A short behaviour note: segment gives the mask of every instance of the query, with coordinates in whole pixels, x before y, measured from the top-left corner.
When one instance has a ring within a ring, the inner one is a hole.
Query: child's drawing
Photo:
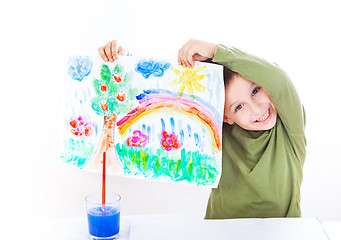
[[[68,79],[69,85],[66,108],[64,119],[65,132],[63,140],[62,160],[81,169],[91,171],[100,171],[102,167],[102,152],[106,152],[108,173],[165,181],[216,187],[221,174],[222,120],[224,101],[224,89],[222,71],[222,67],[218,65],[197,62],[195,66],[191,68],[180,67],[176,62],[152,59],[147,60],[134,57],[121,57],[113,63],[106,63],[98,58],[78,57],[70,58],[68,69]]]

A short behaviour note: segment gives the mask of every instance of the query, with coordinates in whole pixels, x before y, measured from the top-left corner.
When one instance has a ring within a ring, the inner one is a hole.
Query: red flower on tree
[[[103,111],[108,111],[108,105],[105,101],[104,103],[101,103],[100,106]]]
[[[100,90],[103,92],[107,92],[107,86],[104,84],[100,86]]]
[[[123,89],[118,93],[116,95],[117,100],[121,101],[119,102],[124,102],[126,99],[126,94],[124,93],[125,89]]]
[[[119,76],[114,76],[114,80],[119,83],[120,82],[122,81],[121,77]]]

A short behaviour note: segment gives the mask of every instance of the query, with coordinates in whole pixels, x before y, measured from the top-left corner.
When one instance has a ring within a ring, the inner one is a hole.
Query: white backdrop
[[[303,217],[318,217],[323,220],[341,221],[341,185],[340,128],[341,78],[339,73],[341,52],[339,26],[341,19],[338,2],[330,0],[320,1],[220,1],[216,0],[206,1],[191,0],[187,1],[132,1],[126,0],[106,1],[74,0],[53,2],[35,0],[31,1],[13,1],[2,4],[0,12],[1,28],[0,49],[2,77],[1,98],[1,192],[1,206],[7,214],[25,217],[79,217],[85,215],[84,196],[89,193],[100,190],[100,174],[83,172],[60,164],[58,157],[61,128],[59,118],[63,104],[62,94],[65,89],[63,76],[68,56],[86,52],[96,52],[98,47],[113,39],[117,39],[136,56],[176,59],[178,50],[190,37],[235,46],[275,62],[288,72],[297,87],[307,113],[307,130],[308,150],[304,172],[301,206]],[[204,216],[209,189],[189,187],[108,176],[108,190],[122,194],[122,214],[128,215],[141,214],[182,213],[197,217]]]

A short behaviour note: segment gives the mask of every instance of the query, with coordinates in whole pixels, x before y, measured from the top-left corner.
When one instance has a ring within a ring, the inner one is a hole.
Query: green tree
[[[111,70],[107,64],[102,64],[100,72],[100,78],[93,78],[93,85],[97,96],[91,99],[92,108],[98,115],[102,115],[104,118],[104,122],[101,137],[95,153],[89,163],[92,168],[101,168],[103,152],[106,152],[107,166],[112,172],[120,172],[122,170],[115,146],[115,125],[117,120],[117,116],[121,113],[127,113],[137,105],[136,95],[138,90],[132,86],[132,80],[133,72],[124,73],[123,66],[118,63]]]

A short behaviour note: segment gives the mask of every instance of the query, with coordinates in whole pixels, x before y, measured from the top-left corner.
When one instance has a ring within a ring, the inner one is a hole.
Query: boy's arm
[[[219,44],[213,60],[215,62],[221,64],[238,73],[245,78],[256,83],[266,89],[269,94],[271,99],[277,110],[279,116],[291,135],[300,135],[304,133],[305,123],[305,119],[304,110],[302,106],[297,92],[292,82],[286,73],[276,65],[257,57],[243,52],[235,48],[230,48]]]

